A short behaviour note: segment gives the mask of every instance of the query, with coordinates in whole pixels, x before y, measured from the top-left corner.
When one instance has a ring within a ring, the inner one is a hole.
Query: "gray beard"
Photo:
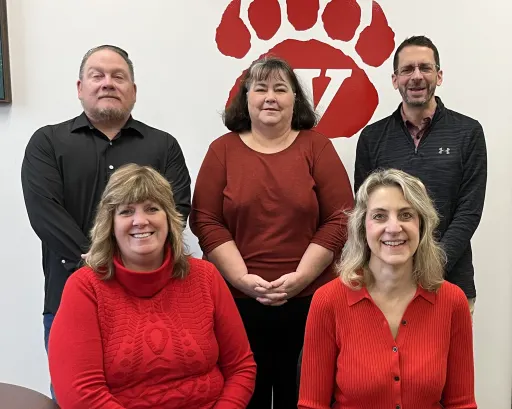
[[[399,90],[402,97],[404,103],[412,107],[423,107],[428,105],[431,100],[434,96],[435,91],[436,87],[432,87],[428,87],[427,90],[428,92],[426,97],[425,100],[410,100],[407,96],[407,91],[401,89]]]
[[[120,109],[109,108],[109,109],[96,110],[92,110],[91,115],[97,122],[119,122],[125,120],[130,113],[124,110]]]

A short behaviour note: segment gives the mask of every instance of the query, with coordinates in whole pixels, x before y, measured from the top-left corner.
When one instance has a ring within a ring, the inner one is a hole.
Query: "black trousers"
[[[265,306],[251,298],[244,299],[240,298],[235,300],[244,323],[257,366],[257,371],[255,391],[247,409],[271,409],[273,395],[273,409],[297,409],[297,364],[303,343],[306,320],[312,296],[293,298],[283,305],[278,307]]]

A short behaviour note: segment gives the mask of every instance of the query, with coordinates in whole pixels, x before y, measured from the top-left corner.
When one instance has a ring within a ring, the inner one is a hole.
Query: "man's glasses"
[[[428,63],[421,63],[423,64],[413,65],[407,65],[403,67],[399,68],[393,72],[397,75],[402,76],[411,76],[415,72],[416,68],[418,68],[421,74],[427,75],[432,74],[439,68],[437,65]]]

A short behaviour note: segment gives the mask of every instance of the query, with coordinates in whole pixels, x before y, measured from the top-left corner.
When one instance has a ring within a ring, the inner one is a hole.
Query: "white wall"
[[[214,40],[216,27],[228,0],[151,1],[101,0],[76,1],[50,0],[8,0],[9,27],[13,96],[12,106],[0,106],[0,180],[3,200],[4,228],[0,238],[2,283],[0,287],[0,308],[2,315],[0,337],[0,381],[18,384],[48,393],[48,378],[42,326],[43,280],[39,242],[28,223],[20,185],[20,168],[25,146],[34,130],[45,124],[59,122],[81,113],[74,86],[80,59],[87,49],[99,44],[116,44],[128,50],[135,64],[139,94],[134,116],[177,137],[185,153],[191,173],[195,177],[209,142],[224,132],[220,112],[233,81],[256,55],[249,55],[241,61],[225,57],[217,51]],[[507,73],[512,61],[510,50],[512,4],[507,0],[431,0],[427,2],[412,2],[408,0],[380,0],[381,4],[395,33],[397,42],[412,34],[426,34],[432,38],[440,50],[446,80],[439,92],[447,106],[479,119],[486,133],[489,159],[489,177],[487,198],[483,220],[473,240],[478,292],[475,319],[475,339],[477,398],[480,408],[510,409],[512,377],[511,291],[512,287],[510,238],[512,199],[509,178],[512,168],[510,160],[512,126],[509,121],[511,86]],[[389,59],[381,68],[367,70],[379,93],[381,102],[373,118],[382,118],[397,106],[400,98],[390,84],[391,63]],[[352,175],[356,137],[334,141],[348,171]],[[191,248],[197,252],[197,242],[190,237]],[[359,0],[362,6],[369,7],[369,0]],[[266,49],[256,45],[257,55]]]

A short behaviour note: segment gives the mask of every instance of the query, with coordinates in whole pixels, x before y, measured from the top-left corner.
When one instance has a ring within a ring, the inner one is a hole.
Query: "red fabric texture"
[[[294,272],[309,244],[314,243],[330,250],[338,256],[346,240],[346,218],[343,211],[353,208],[353,194],[346,171],[331,141],[324,136],[313,131],[301,131],[291,145],[282,151],[271,154],[261,153],[251,149],[242,141],[237,133],[229,133],[215,140],[210,146],[199,172],[195,188],[190,219],[191,230],[199,239],[199,243],[206,255],[223,243],[234,240],[244,260],[250,274],[256,274],[268,281],[273,281],[287,273]],[[333,279],[332,268],[328,268],[298,296],[310,295],[320,286]],[[233,289],[234,296],[243,296],[238,290]]]
[[[385,317],[374,303],[365,288],[355,291],[342,284],[341,280],[335,280],[318,289],[313,298],[306,327],[301,374],[299,409],[331,409],[331,398],[336,397],[335,409],[372,409],[393,408],[416,409],[475,409],[472,325],[467,299],[461,289],[448,282],[444,282],[436,294],[419,288],[404,314],[396,339],[392,335]]]
[[[141,273],[127,270],[119,259],[115,259],[115,278],[105,281],[88,267],[81,268],[68,278],[60,305],[51,330],[49,348],[50,373],[58,402],[62,409],[166,409],[170,408],[225,409],[241,409],[246,407],[254,388],[256,367],[243,325],[232,296],[219,272],[207,261],[190,258],[190,274],[184,279],[172,278],[172,259],[169,249],[163,265],[155,271]]]

